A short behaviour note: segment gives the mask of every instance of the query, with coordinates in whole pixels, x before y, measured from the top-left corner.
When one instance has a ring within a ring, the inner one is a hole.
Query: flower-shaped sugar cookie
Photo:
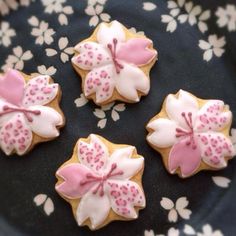
[[[181,90],[175,95],[169,94],[164,102],[163,108],[160,113],[151,119],[147,126],[149,133],[147,137],[147,141],[153,148],[161,153],[165,166],[170,173],[176,173],[181,177],[188,177],[204,169],[217,170],[226,167],[228,159],[232,158],[235,152],[231,141],[229,138],[229,131],[232,120],[232,114],[227,105],[226,106],[222,100],[206,100],[200,99],[187,92]]]
[[[135,147],[126,145],[119,145],[111,143],[105,139],[97,135],[92,134],[86,139],[81,138],[76,144],[72,158],[60,167],[56,174],[58,181],[56,185],[57,192],[67,201],[71,204],[73,213],[79,226],[88,225],[91,230],[95,230],[104,226],[114,220],[130,220],[138,217],[138,210],[145,207],[145,197],[142,188],[141,179],[144,166],[144,158],[137,154]]]
[[[58,129],[64,125],[64,117],[62,112],[59,107],[58,103],[61,96],[61,92],[58,84],[54,83],[49,76],[37,75],[28,76],[22,73],[12,69],[8,69],[6,73],[0,76],[0,148],[8,155],[15,153],[19,155],[23,155],[32,149],[34,145],[40,142],[48,141],[60,135]]]
[[[132,103],[133,102],[138,102],[141,96],[149,94],[150,84],[149,72],[156,60],[157,55],[157,51],[153,49],[152,41],[144,36],[132,33],[117,21],[113,21],[110,23],[101,23],[95,30],[91,37],[83,41],[75,46],[75,54],[72,60],[72,64],[75,69],[82,77],[82,89],[85,95],[89,99],[93,99],[95,103],[100,105],[109,103],[115,100],[119,100]]]

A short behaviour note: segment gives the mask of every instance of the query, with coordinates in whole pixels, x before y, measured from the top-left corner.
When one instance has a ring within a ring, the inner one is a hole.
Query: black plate
[[[145,31],[146,35],[153,40],[159,54],[159,60],[152,69],[151,76],[151,90],[148,96],[142,99],[138,104],[126,105],[125,111],[119,113],[120,119],[114,122],[110,116],[112,109],[105,111],[107,120],[106,127],[102,129],[96,126],[99,120],[92,112],[98,107],[91,102],[81,107],[76,107],[74,102],[81,94],[80,79],[72,68],[70,62],[62,63],[58,46],[58,40],[62,37],[67,37],[69,41],[67,47],[74,45],[91,34],[94,28],[88,24],[91,17],[84,12],[91,2],[67,0],[62,6],[73,6],[73,14],[69,14],[70,9],[65,9],[68,25],[60,25],[58,18],[60,13],[50,13],[44,12],[47,8],[41,3],[47,0],[30,2],[29,6],[21,6],[25,1],[13,3],[12,8],[18,5],[18,10],[12,10],[1,18],[8,23],[15,30],[16,36],[12,37],[10,46],[0,45],[1,56],[0,65],[4,65],[8,55],[13,54],[13,47],[21,46],[24,52],[30,50],[34,57],[24,62],[24,73],[36,72],[39,65],[54,66],[58,71],[52,76],[62,87],[63,95],[61,105],[68,122],[57,140],[38,145],[34,150],[24,157],[6,157],[1,151],[0,156],[0,235],[93,235],[111,235],[116,236],[143,235],[146,229],[146,235],[163,234],[171,236],[178,235],[176,230],[168,230],[173,227],[179,230],[180,235],[187,235],[187,229],[197,232],[208,231],[220,230],[221,234],[211,234],[215,236],[223,235],[230,236],[236,235],[235,221],[236,213],[236,176],[235,172],[236,160],[230,161],[228,168],[217,172],[202,172],[191,178],[184,180],[168,174],[164,168],[159,154],[150,148],[145,140],[146,133],[145,124],[160,110],[163,100],[167,94],[176,92],[181,88],[190,92],[201,98],[216,98],[224,100],[230,107],[236,116],[236,31],[230,31],[226,27],[218,27],[217,22],[218,18],[215,13],[220,5],[225,9],[227,4],[232,4],[236,5],[236,1],[193,1],[194,6],[201,5],[202,11],[211,10],[211,17],[205,21],[209,29],[203,34],[196,24],[191,25],[187,22],[181,24],[176,15],[177,28],[171,33],[166,31],[167,23],[161,22],[161,15],[170,15],[170,11],[165,0],[151,1],[157,6],[145,4],[143,9],[143,1],[139,0],[134,1],[120,0],[97,1],[104,7],[103,12],[108,13],[112,19],[116,19],[128,27],[134,27],[139,31]],[[113,222],[106,227],[93,233],[86,228],[79,228],[74,220],[70,207],[54,190],[56,179],[54,175],[59,166],[71,156],[73,147],[79,137],[86,137],[91,133],[97,133],[116,143],[123,143],[135,145],[140,153],[145,157],[145,170],[143,178],[144,189],[146,193],[147,203],[146,209],[142,210],[138,219],[130,222]],[[160,202],[164,196],[174,202],[181,197],[185,197],[189,202],[187,207],[192,213],[189,220],[179,217],[176,223],[169,222],[168,217],[169,211],[160,206]],[[49,45],[41,45],[35,44],[35,37],[31,35],[32,26],[27,22],[32,16],[36,16],[40,21],[45,20],[56,32],[53,36],[53,42]],[[202,59],[204,51],[198,45],[200,40],[207,41],[209,35],[225,36],[226,44],[222,47],[225,51],[221,57],[213,56],[208,62]],[[46,194],[52,201],[54,205],[54,210],[48,217],[43,208],[43,204],[37,207],[33,199],[39,194]],[[213,180],[214,175],[224,177],[223,181],[227,186],[227,178],[231,181],[226,188],[218,187]],[[58,51],[57,55],[50,57],[46,56],[45,48],[53,48]],[[0,12],[6,9],[0,0]],[[180,14],[186,14],[184,7],[177,7],[182,9]],[[7,4],[15,1],[3,0]],[[63,22],[63,16],[59,19]]]

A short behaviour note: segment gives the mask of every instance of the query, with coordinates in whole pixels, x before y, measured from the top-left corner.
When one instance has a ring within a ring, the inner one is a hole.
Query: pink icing
[[[45,123],[52,124],[53,128],[59,122],[58,114],[55,110],[54,115],[52,110],[48,110],[48,117],[42,114],[45,109],[41,106],[46,104],[54,99],[58,91],[58,84],[49,84],[49,77],[45,76],[38,76],[33,78],[25,84],[24,79],[18,71],[11,69],[9,69],[4,76],[0,77],[0,118],[1,122],[0,133],[0,145],[6,154],[10,154],[15,148],[17,154],[24,154],[30,146],[32,139],[32,128],[36,133],[38,132],[44,137],[55,136],[55,131],[51,127],[51,131],[44,132]],[[37,105],[37,109],[30,106]],[[44,120],[40,121],[42,115]],[[8,120],[3,118],[8,117]],[[36,118],[37,122],[34,122]],[[34,127],[36,125],[39,127]]]
[[[130,159],[130,152],[119,152],[117,149],[115,156],[109,157],[107,148],[95,135],[91,135],[90,143],[86,143],[82,141],[79,141],[78,150],[78,156],[80,163],[75,163],[67,165],[57,171],[57,175],[64,179],[64,182],[56,186],[57,191],[68,198],[72,199],[81,198],[81,202],[87,202],[89,197],[93,199],[99,198],[100,199],[108,199],[105,206],[96,206],[96,202],[91,203],[97,208],[97,211],[104,211],[104,209],[109,209],[110,207],[118,214],[128,218],[134,218],[136,214],[134,206],[145,206],[145,198],[143,193],[138,184],[132,181],[127,178],[127,172],[135,174],[140,168],[141,163],[137,165],[136,159]],[[86,209],[82,207],[78,206],[82,212],[77,213],[83,215],[90,214],[89,212],[85,213]],[[123,163],[117,163],[116,159],[121,155],[125,155],[129,155],[125,158],[121,156],[120,159]],[[99,213],[96,217],[100,217],[103,213]],[[128,166],[128,169],[123,167]],[[134,163],[131,164],[132,160]]]
[[[11,153],[14,149],[18,150],[20,154],[25,152],[27,150],[31,143],[32,139],[32,133],[27,125],[25,124],[24,119],[22,114],[18,114],[13,117],[10,121],[6,122],[0,131],[0,142],[2,145],[2,147],[6,153]]]
[[[129,40],[125,43],[122,43],[118,51],[117,52],[117,57],[119,60],[123,60],[129,63],[134,64],[139,66],[147,64],[156,56],[156,52],[152,50],[151,51],[148,47],[151,43],[152,42],[148,39],[144,38],[134,38]]]
[[[56,185],[56,190],[59,192],[72,199],[80,197],[87,193],[88,190],[96,184],[96,182],[92,181],[86,184],[81,184],[88,178],[86,177],[92,175],[92,171],[80,164],[71,164],[62,168],[57,171],[57,175],[61,176],[65,178],[65,181],[61,184],[57,186]]]
[[[32,122],[33,120],[32,116],[31,115],[31,114],[36,115],[37,115],[37,116],[41,114],[42,113],[38,110],[33,110],[33,111],[28,109],[20,108],[11,107],[7,105],[5,105],[4,107],[3,105],[3,110],[4,111],[0,112],[0,116],[6,115],[7,114],[16,112],[23,113],[29,122]]]
[[[188,176],[192,174],[199,166],[201,161],[201,154],[200,150],[198,146],[194,146],[194,149],[193,147],[189,141],[189,137],[181,140],[173,146],[170,152],[169,157],[168,167],[172,173],[179,167],[183,176]]]
[[[15,70],[9,69],[4,75],[0,77],[0,97],[13,104],[18,106],[21,105],[22,99],[23,99],[24,85],[24,79],[21,74],[17,71]]]
[[[110,27],[100,27],[97,33],[98,43],[88,41],[80,43],[75,49],[80,53],[72,58],[73,63],[81,69],[90,71],[85,78],[84,89],[85,96],[88,96],[94,93],[96,94],[96,102],[101,103],[107,101],[112,95],[115,88],[121,96],[126,98],[129,100],[137,102],[139,100],[139,96],[134,91],[138,90],[144,94],[147,94],[149,90],[149,80],[139,67],[147,64],[156,57],[156,51],[147,47],[151,44],[151,40],[143,38],[136,38],[125,41],[125,33],[120,23],[114,24],[112,23]],[[104,34],[109,30],[109,36]],[[123,86],[123,84],[127,84],[127,86]],[[134,81],[133,77],[136,77]]]
[[[134,182],[130,181],[126,183],[122,183],[113,181],[109,181],[107,186],[109,193],[110,191],[110,196],[113,206],[113,210],[118,214],[125,217],[130,217],[131,213],[132,213],[133,209],[131,206],[135,205],[136,206],[143,206],[144,199],[142,194],[138,186]]]
[[[222,160],[224,163],[224,156],[228,155],[232,155],[233,151],[231,142],[219,133],[197,133],[200,131],[213,131],[223,127],[230,122],[230,112],[222,112],[224,106],[223,102],[215,100],[207,103],[199,113],[196,118],[195,124],[196,128],[195,132],[192,117],[192,113],[182,112],[182,117],[188,129],[187,131],[181,128],[176,128],[176,137],[180,139],[172,148],[169,155],[169,160],[168,165],[171,172],[173,172],[179,167],[180,167],[182,175],[185,176],[191,175],[197,169],[200,164],[202,158],[209,164],[216,167],[219,165],[220,167]]]

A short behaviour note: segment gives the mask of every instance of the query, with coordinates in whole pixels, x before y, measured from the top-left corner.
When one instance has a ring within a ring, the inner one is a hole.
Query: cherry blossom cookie
[[[200,99],[189,93],[181,90],[175,95],[169,94],[164,102],[164,104],[160,113],[153,117],[147,125],[147,129],[149,132],[147,139],[148,143],[156,150],[161,153],[165,167],[172,174],[176,173],[183,178],[191,176],[202,170],[217,170],[226,167],[229,159],[232,158],[235,153],[232,143],[229,137],[229,131],[232,120],[232,114],[227,104],[226,106],[222,100],[206,100]]]
[[[56,185],[56,190],[65,200],[71,204],[72,210],[75,218],[79,226],[87,225],[92,231],[100,228],[115,220],[130,220],[138,218],[138,211],[145,207],[145,197],[143,192],[141,180],[144,167],[144,158],[137,154],[135,147],[127,145],[120,145],[114,144],[97,135],[91,134],[87,139],[83,138],[79,139],[74,149],[73,156],[59,168],[56,174],[58,181]]]
[[[141,96],[148,94],[150,87],[150,81],[149,74],[150,70],[157,58],[157,52],[153,47],[152,41],[144,36],[132,33],[130,31],[117,21],[113,21],[110,23],[101,23],[95,30],[91,37],[86,39],[75,46],[75,54],[72,60],[72,65],[82,78],[82,89],[86,97],[93,100],[98,105],[103,105],[116,100],[124,101],[130,103],[134,103],[139,101]]]
[[[6,155],[15,154],[22,155],[28,152],[38,143],[48,141],[55,138],[59,135],[59,128],[64,125],[64,116],[58,105],[61,95],[61,91],[58,84],[54,83],[52,79],[48,76],[38,75],[33,75],[29,76],[16,70],[10,69],[5,74],[0,74],[0,146]]]

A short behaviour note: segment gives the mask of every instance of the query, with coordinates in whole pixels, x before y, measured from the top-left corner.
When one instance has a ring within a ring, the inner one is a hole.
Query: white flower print
[[[179,236],[179,230],[174,228],[175,227],[172,227],[168,229],[166,236],[175,236]],[[155,235],[153,230],[145,230],[144,232],[144,236],[155,236]],[[164,234],[157,234],[156,236],[165,236]]]
[[[31,32],[31,36],[32,34],[35,38],[36,37],[35,43],[41,45],[45,43],[45,44],[49,45],[54,41],[52,37],[55,33],[55,31],[51,28],[49,28],[49,26],[47,22],[43,21],[40,22],[37,17],[33,16],[27,20],[32,27],[33,25],[33,28]]]
[[[55,74],[57,70],[54,66],[51,66],[48,68],[47,69],[45,65],[41,65],[37,67],[38,72],[43,75],[46,75],[51,76]]]
[[[16,34],[14,29],[10,28],[10,26],[8,22],[4,21],[3,20],[0,24],[0,45],[2,45],[6,47],[9,47],[7,46],[11,45],[11,37],[15,36]]]
[[[222,232],[219,230],[215,230],[214,232],[212,228],[209,224],[205,224],[202,228],[202,232],[201,233],[199,232],[198,231],[197,236],[223,236]]]
[[[191,225],[185,224],[184,227],[183,232],[187,235],[196,235],[196,231],[195,230]]]
[[[54,205],[52,199],[45,194],[41,194],[43,193],[36,195],[33,200],[36,206],[39,206],[43,205],[43,209],[45,213],[47,216],[51,215],[54,211]]]
[[[169,211],[168,216],[169,223],[170,222],[177,222],[178,218],[178,214],[181,218],[186,219],[190,219],[191,212],[192,211],[186,208],[188,206],[189,202],[186,197],[182,197],[178,198],[175,204],[174,203],[171,199],[164,197],[163,197],[160,203],[161,205],[164,209]]]
[[[106,111],[110,111],[111,109],[111,113],[110,113],[112,120],[116,122],[116,121],[120,119],[119,111],[120,112],[121,112],[125,110],[125,105],[124,103],[120,103],[116,105],[115,106],[115,102],[102,106],[100,107],[102,108],[96,108],[93,113],[96,117],[100,119],[97,124],[98,127],[102,129],[105,128],[107,122]]]
[[[74,52],[73,47],[67,47],[69,42],[67,37],[62,37],[58,40],[58,44],[60,56],[61,61],[64,63],[68,61],[69,61],[69,55],[72,55]],[[50,48],[46,48],[46,54],[49,58],[50,57],[57,55],[59,53],[54,49]]]
[[[19,2],[21,6],[29,6],[31,2],[32,1],[33,2],[36,0],[20,0]]]
[[[228,188],[231,181],[231,180],[225,177],[221,176],[213,176],[212,179],[214,183],[218,186],[222,188]]]
[[[143,9],[146,11],[152,11],[156,9],[157,8],[156,4],[155,4],[151,2],[144,2],[143,5]]]
[[[172,0],[167,2],[168,3],[168,7],[170,11],[169,15],[162,15],[162,21],[163,23],[167,23],[167,26],[166,31],[171,33],[175,31],[177,27],[177,22],[178,20],[181,24],[187,22],[192,26],[196,24],[201,32],[203,33],[208,30],[208,25],[204,22],[209,19],[211,14],[209,10],[207,10],[203,11],[201,6],[199,5],[194,6],[192,2],[185,2],[185,0],[181,0],[175,1]]]
[[[20,4],[20,6],[28,6],[30,6],[28,5],[32,2],[30,1],[36,1],[34,0],[18,0],[20,1],[14,0],[0,0],[0,15],[4,15],[2,16],[9,14],[10,10],[17,10]]]
[[[68,25],[68,20],[67,15],[70,15],[74,13],[74,12],[72,7],[67,5],[68,6],[63,6],[63,4],[67,1],[65,0],[41,0],[42,3],[45,8],[45,10],[44,11],[49,14],[55,13],[60,15],[58,15],[58,20],[61,25]]]
[[[92,26],[96,26],[99,22],[100,20],[105,22],[109,22],[110,20],[110,15],[106,13],[103,13],[104,7],[103,5],[107,2],[105,1],[91,1],[91,5],[89,1],[87,8],[85,9],[85,13],[91,17],[89,21],[89,25]]]
[[[236,129],[234,128],[231,129],[231,134],[230,138],[233,144],[235,152],[236,152]],[[235,156],[235,153],[234,154]]]
[[[5,61],[5,65],[2,66],[2,70],[5,71],[9,68],[13,68],[18,70],[22,70],[24,67],[24,61],[27,61],[34,57],[30,50],[28,50],[24,52],[21,46],[18,46],[13,48],[13,53],[12,55],[8,55],[7,59]]]
[[[16,0],[0,0],[0,14],[3,15],[7,15],[10,11],[11,10],[16,10],[18,8],[18,4]]]
[[[141,35],[145,35],[144,31],[137,31],[137,29],[133,27],[132,27],[128,30],[132,33]]]
[[[76,104],[76,107],[81,107],[87,104],[88,103],[88,99],[85,97],[83,93],[81,93],[79,98],[75,99],[74,103]]]
[[[215,35],[211,35],[208,37],[208,41],[203,40],[199,40],[199,47],[203,50],[204,50],[203,58],[205,61],[209,61],[212,59],[213,55],[218,56],[216,57],[221,57],[222,55],[225,51],[224,47],[226,43],[225,38],[224,36],[219,38],[214,34]]]
[[[154,231],[152,230],[145,230],[144,232],[144,236],[155,236]]]
[[[212,228],[211,225],[207,224],[203,225],[202,230],[202,232],[196,232],[196,230],[190,225],[186,224],[184,227],[183,231],[186,235],[190,235],[205,236],[223,236],[223,234],[220,230],[216,230],[214,232]]]
[[[224,7],[226,8],[220,7],[219,6],[215,14],[218,18],[217,23],[219,27],[227,27],[228,31],[235,31],[236,29],[236,5],[228,4]]]

